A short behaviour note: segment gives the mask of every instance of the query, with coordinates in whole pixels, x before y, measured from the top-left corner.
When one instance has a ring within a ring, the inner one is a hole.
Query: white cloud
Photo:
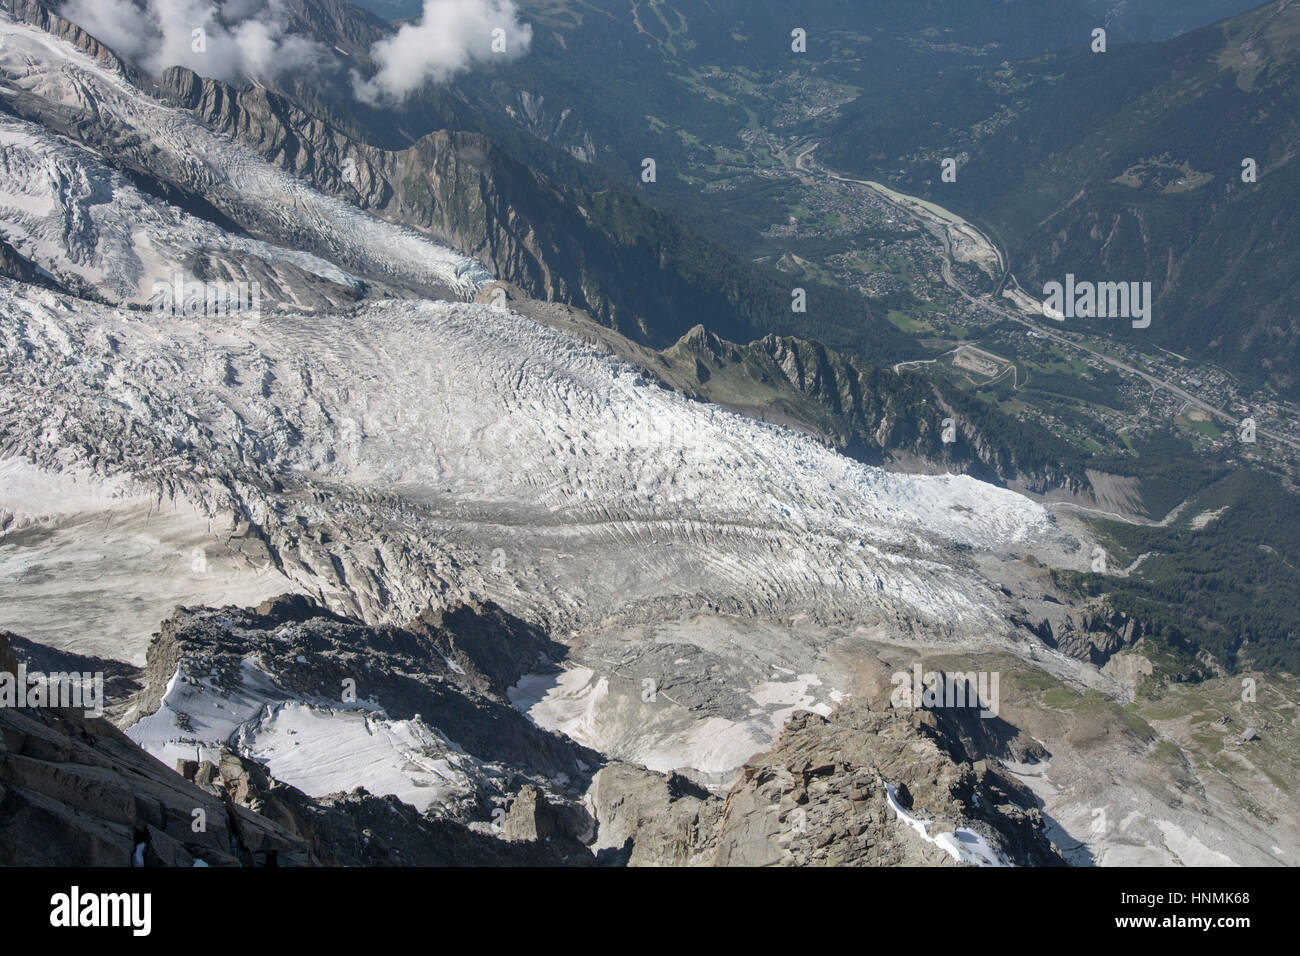
[[[265,80],[283,72],[327,62],[328,54],[321,44],[303,37],[287,34],[283,0],[67,0],[59,14],[83,27],[127,60],[156,75],[170,66],[185,66],[202,75],[224,80],[246,77]]]
[[[228,81],[246,77],[265,81],[284,73],[337,64],[333,54],[320,42],[287,32],[286,0],[66,0],[60,9],[61,15],[83,27],[126,59],[156,76],[170,66],[185,66],[204,76]],[[440,82],[479,63],[522,56],[531,42],[532,27],[520,21],[515,0],[425,0],[422,18],[374,44],[370,52],[378,70],[368,81],[353,73],[354,94],[360,99],[373,104],[398,102],[429,81]]]
[[[426,0],[420,21],[403,25],[396,34],[374,44],[370,52],[379,70],[368,81],[354,75],[354,91],[359,99],[372,103],[400,100],[429,81],[441,82],[479,62],[490,61],[495,58],[512,59],[525,53],[531,41],[532,27],[519,21],[517,4],[512,0]]]

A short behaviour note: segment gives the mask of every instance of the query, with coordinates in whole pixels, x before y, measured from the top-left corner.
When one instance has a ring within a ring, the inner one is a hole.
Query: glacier
[[[143,664],[153,630],[174,605],[253,605],[275,594],[298,591],[363,622],[405,624],[428,609],[489,600],[565,642],[568,666],[525,675],[510,696],[537,723],[612,756],[664,771],[686,768],[719,789],[747,758],[771,745],[795,709],[827,713],[850,692],[854,641],[1027,652],[1028,638],[1010,621],[1016,602],[993,571],[1033,553],[1065,567],[1088,551],[1037,502],[961,475],[901,475],[845,458],[807,435],[687,399],[575,337],[476,298],[493,275],[476,260],[319,192],[145,92],[104,64],[0,11],[0,94],[18,115],[0,115],[0,235],[68,293],[0,280],[0,626],[57,648]],[[129,728],[138,743],[168,761],[236,747],[311,794],[365,784],[427,806],[464,797],[487,770],[461,758],[434,727],[283,695],[250,671],[235,695],[174,677],[159,710]],[[100,153],[20,117],[35,114],[80,117],[170,181],[200,184],[203,200],[257,227],[245,234],[171,204]],[[259,281],[269,293],[257,318],[160,314],[149,306],[153,285],[176,278]],[[1079,663],[1040,649],[1040,660],[1079,681],[1103,681]]]

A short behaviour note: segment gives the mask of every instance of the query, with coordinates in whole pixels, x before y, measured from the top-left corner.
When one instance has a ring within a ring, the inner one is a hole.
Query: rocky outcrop
[[[1044,821],[1032,794],[1004,771],[996,759],[963,759],[965,743],[949,735],[952,727],[929,711],[892,710],[872,711],[860,700],[847,702],[828,719],[806,711],[794,714],[773,749],[748,761],[724,799],[697,787],[679,775],[665,775],[613,763],[599,772],[587,797],[600,824],[598,854],[603,860],[631,865],[795,866],[810,865],[954,865],[958,861],[942,847],[921,837],[897,810],[927,824],[932,838],[951,833],[962,844],[984,840],[993,852],[1018,865],[1061,865],[1063,860],[1044,832]]]
[[[594,837],[594,822],[581,806],[556,802],[547,798],[545,791],[526,783],[512,800],[502,828],[504,838],[513,843],[544,844],[568,859],[588,861],[592,858],[585,846]]]
[[[1102,667],[1120,650],[1134,645],[1142,638],[1144,631],[1140,621],[1128,614],[1111,607],[1105,601],[1065,612],[1057,623],[1045,620],[1036,628],[1036,633],[1046,632],[1044,639],[1046,643],[1077,659]]]
[[[862,701],[850,701],[828,719],[806,712],[794,715],[774,750],[750,761],[728,796],[712,862],[716,865],[759,864],[808,865],[949,865],[954,859],[908,826],[890,803],[891,786],[897,803],[912,817],[929,824],[929,834],[962,833],[976,834],[1017,865],[1060,865],[1063,861],[1043,831],[1043,820],[1032,794],[999,768],[997,761],[954,761],[936,724],[926,722],[926,712],[868,711]]]
[[[174,771],[144,751],[106,720],[68,709],[0,707],[0,865],[130,866],[267,865],[588,865],[596,861],[582,841],[591,839],[591,820],[578,803],[547,795],[525,782],[513,797],[503,827],[421,812],[393,796],[376,796],[362,788],[314,797],[273,777],[265,767],[227,748],[214,760],[181,760]],[[559,775],[556,753],[581,751],[530,726],[521,715],[490,714],[479,713],[484,735],[501,734],[500,749],[525,754],[527,762]],[[160,674],[181,664],[186,652],[220,654],[193,632],[204,629],[172,626],[156,640],[141,698],[156,705],[161,695],[147,686]],[[303,600],[289,598],[262,606],[261,621],[311,630],[348,624]],[[65,656],[22,640],[21,655],[14,652],[11,635],[0,635],[0,671],[17,675],[20,662],[35,666],[68,666]],[[383,673],[389,689],[401,682],[391,666],[367,669]],[[234,676],[217,660],[214,675]],[[511,726],[522,741],[510,744]]]
[[[51,289],[59,289],[58,284],[40,273],[32,263],[4,240],[0,238],[0,275],[17,281],[40,286]]]
[[[1035,425],[1014,420],[1000,412],[980,406],[940,380],[872,366],[814,341],[770,334],[747,345],[736,345],[697,325],[662,355],[679,366],[689,361],[690,367],[676,369],[692,381],[688,390],[701,399],[727,404],[747,414],[769,415],[819,435],[843,453],[871,464],[904,463],[920,458],[926,468],[965,473],[996,483],[1014,482],[1038,494],[1056,487],[1085,493],[1089,485],[1085,470],[1061,465],[1042,450],[1058,440]],[[949,441],[945,440],[944,418],[958,423]],[[722,389],[710,384],[716,375],[726,380]],[[739,396],[752,395],[756,404],[748,404]],[[646,370],[653,375],[658,371],[651,363]]]
[[[113,72],[137,82],[143,81],[143,77],[106,45],[76,24],[60,16],[55,10],[55,6],[42,0],[3,0],[10,14],[18,21],[28,23],[69,42],[96,60],[103,66]]]
[[[420,812],[393,796],[376,796],[362,788],[314,799],[271,776],[261,765],[227,750],[215,765],[211,762],[183,761],[176,771],[201,788],[273,822],[303,841],[312,864],[332,866],[592,865],[595,857],[579,842],[556,825],[546,829],[545,835],[512,833],[507,818],[504,837],[456,821]],[[524,788],[533,796],[536,789]]]
[[[427,637],[445,660],[458,666],[463,673],[459,675],[480,692],[504,699],[508,688],[516,684],[520,678],[536,669],[539,661],[558,661],[568,652],[540,630],[507,613],[495,604],[472,601],[425,611],[407,625],[409,630]]]
[[[98,674],[103,676],[103,708],[105,717],[115,724],[125,713],[129,700],[141,691],[143,674],[139,668],[115,659],[84,655],[61,651],[8,632],[0,632],[0,639],[6,642],[10,653],[18,663],[24,665],[28,673],[36,672],[43,673]]]
[[[1036,763],[1047,761],[1051,756],[1042,744],[998,715],[983,712],[977,707],[936,706],[932,708],[917,708],[913,714],[913,721],[921,732],[933,740],[956,762],[977,763],[988,760]],[[939,671],[936,675],[935,691],[938,700],[979,701],[979,691],[971,676]]]
[[[678,774],[660,774],[635,765],[616,762],[605,766],[595,777],[586,798],[599,822],[597,855],[602,864],[640,866],[705,866],[712,860],[724,801]]]

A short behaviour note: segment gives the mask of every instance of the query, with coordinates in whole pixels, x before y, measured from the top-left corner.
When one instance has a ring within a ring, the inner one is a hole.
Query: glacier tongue
[[[641,620],[708,608],[779,619],[805,615],[884,627],[890,634],[989,639],[1007,631],[1003,602],[961,551],[1022,551],[1050,530],[1045,511],[1017,495],[960,476],[912,477],[858,465],[804,437],[685,400],[646,383],[636,371],[555,332],[487,306],[388,300],[348,309],[313,298],[305,315],[267,307],[260,323],[118,312],[5,284],[0,290],[7,374],[2,412],[11,440],[3,455],[23,455],[54,469],[81,462],[106,475],[133,474],[155,495],[182,492],[214,514],[234,515],[242,533],[264,541],[268,560],[290,587],[314,591],[339,608],[372,620],[401,620],[432,604],[476,594],[559,628],[595,625],[613,616]],[[312,279],[340,288],[379,278],[401,289],[443,288],[468,297],[489,275],[475,262],[314,191],[250,151],[217,136],[183,111],[160,104],[75,47],[0,16],[0,67],[10,96],[93,116],[112,136],[146,145],[155,166],[285,240],[285,249],[235,236],[142,194],[91,154],[18,120],[0,120],[0,157],[13,175],[0,192],[0,228],[24,234],[29,253],[123,303],[141,302],[151,281],[200,253],[227,273],[254,261],[292,292]]]
[[[888,625],[905,634],[991,636],[1006,630],[1000,599],[974,573],[954,544],[987,551],[1024,550],[1052,528],[1046,511],[1022,497],[966,478],[895,475],[845,459],[805,436],[692,402],[645,382],[634,370],[563,335],[487,305],[387,301],[332,314],[273,313],[250,327],[231,319],[190,320],[106,308],[0,283],[0,337],[6,369],[0,407],[11,444],[3,454],[28,456],[49,468],[90,461],[104,474],[130,474],[156,493],[180,489],[216,513],[230,512],[260,531],[286,577],[366,619],[401,620],[443,600],[471,594],[492,598],[520,615],[573,626],[665,600],[779,617],[801,614]]]

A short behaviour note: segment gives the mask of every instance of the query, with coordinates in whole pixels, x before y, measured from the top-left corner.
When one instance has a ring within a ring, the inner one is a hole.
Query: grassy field
[[[917,320],[908,314],[896,309],[892,309],[887,312],[887,319],[896,326],[906,332],[926,332],[933,331],[933,326],[926,322]]]

